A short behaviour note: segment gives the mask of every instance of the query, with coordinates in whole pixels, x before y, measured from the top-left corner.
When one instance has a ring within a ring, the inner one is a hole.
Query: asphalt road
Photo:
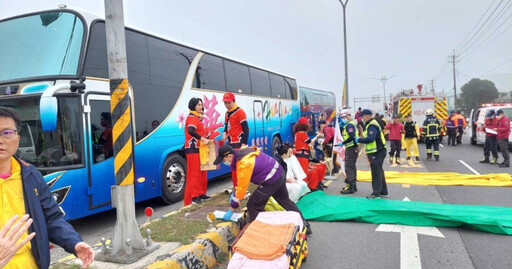
[[[311,222],[314,234],[308,238],[310,253],[306,262],[302,268],[410,268],[400,264],[401,250],[400,233],[375,231],[379,225],[346,221],[348,222]],[[512,268],[512,257],[509,250],[512,245],[512,236],[496,235],[463,228],[438,228],[445,238],[426,235],[418,235],[418,241],[421,264],[421,268]],[[390,195],[389,199],[403,200],[407,196],[410,200],[419,201],[456,204],[506,206],[512,208],[512,189],[505,187],[474,187],[452,186],[405,186],[397,184],[388,184]],[[386,160],[385,170],[419,171],[438,172],[456,172],[470,174],[474,173],[458,160],[463,161],[480,174],[502,172],[512,173],[511,168],[503,168],[478,163],[483,155],[483,146],[470,146],[468,137],[464,137],[463,144],[456,147],[448,147],[445,143],[440,150],[441,158],[439,162],[425,160],[425,145],[420,143],[421,167],[408,167],[408,165],[391,166]],[[370,183],[358,182],[359,191],[352,196],[364,197],[372,192]],[[337,195],[344,185],[341,179],[331,183],[326,193]],[[368,170],[367,160],[360,160],[357,168]],[[409,249],[404,249],[404,256],[413,252]],[[405,158],[405,152],[402,152],[402,158]]]
[[[308,240],[310,251],[307,261],[301,268],[400,268],[401,233],[375,231],[379,225],[347,221],[345,222],[311,222],[314,233]],[[438,228],[445,238],[426,235],[418,235],[419,249],[422,268],[512,268],[512,257],[509,253],[512,242],[512,237],[475,231],[463,228]],[[444,186],[405,186],[397,184],[389,184],[390,199],[403,199],[407,196],[410,200],[443,203],[504,206],[512,207],[512,192],[511,188]],[[465,137],[462,145],[455,147],[441,147],[441,162],[425,161],[425,145],[420,143],[421,162],[413,168],[403,160],[401,165],[391,165],[386,161],[384,170],[391,170],[437,172],[456,172],[470,174],[474,173],[459,161],[460,159],[479,173],[512,172],[511,168],[503,168],[477,163],[482,157],[483,146],[473,146],[469,144],[469,138]],[[82,236],[85,242],[92,244],[99,242],[102,237],[112,237],[116,218],[115,211],[110,211],[70,222]],[[178,210],[183,204],[164,205],[156,199],[136,204],[137,219],[139,224],[145,223],[144,207],[151,206],[155,211],[155,217],[159,217],[169,212]],[[209,193],[214,193],[230,186],[232,181],[228,178],[209,183]],[[364,197],[372,192],[370,183],[358,182],[359,191],[352,196]],[[344,184],[341,180],[331,182],[325,193],[338,195]],[[51,250],[53,262],[67,255],[60,247]],[[358,169],[369,170],[367,160],[363,159],[358,162]],[[405,160],[405,151],[401,157]]]

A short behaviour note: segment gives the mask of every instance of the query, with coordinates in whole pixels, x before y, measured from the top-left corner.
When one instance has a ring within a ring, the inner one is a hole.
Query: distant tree
[[[498,91],[493,81],[486,80],[482,80],[477,78],[472,78],[469,82],[462,86],[460,98],[457,103],[464,109],[469,110],[479,107],[484,103],[493,102],[499,95]]]

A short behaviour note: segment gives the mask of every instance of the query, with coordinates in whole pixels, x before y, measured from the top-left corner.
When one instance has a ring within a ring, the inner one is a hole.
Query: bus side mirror
[[[54,85],[46,89],[43,93],[40,100],[40,117],[41,121],[42,131],[53,131],[57,130],[57,125],[58,105],[57,98],[53,96],[60,91],[68,91],[72,86],[68,83],[64,83],[60,84]]]
[[[57,131],[57,121],[58,107],[57,98],[52,96],[42,96],[40,102],[40,117],[41,121],[42,131]]]

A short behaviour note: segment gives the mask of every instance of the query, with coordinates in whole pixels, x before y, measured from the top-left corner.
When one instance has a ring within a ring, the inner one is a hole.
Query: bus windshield
[[[0,83],[7,81],[18,80],[36,77],[69,75],[77,75],[84,30],[84,26],[81,19],[72,13],[66,12],[50,12],[7,20],[0,22]]]
[[[40,96],[8,98],[0,100],[0,106],[9,107],[16,110],[19,114],[21,119],[19,148],[16,156],[34,165],[39,168],[46,168],[82,164],[82,135],[80,131],[81,121],[79,107],[79,98],[75,97],[59,97],[58,100],[59,105],[57,130],[50,132],[43,132],[41,129],[39,106]]]

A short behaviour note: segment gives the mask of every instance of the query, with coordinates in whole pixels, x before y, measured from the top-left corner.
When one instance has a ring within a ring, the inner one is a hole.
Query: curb
[[[172,251],[170,254],[157,257],[155,262],[145,267],[147,269],[175,269],[188,268],[209,269],[216,265],[217,260],[222,253],[227,254],[229,242],[234,239],[239,232],[239,229],[236,223],[230,222],[224,222],[217,225],[216,228],[206,233],[199,234],[194,242],[190,244],[182,246]]]

